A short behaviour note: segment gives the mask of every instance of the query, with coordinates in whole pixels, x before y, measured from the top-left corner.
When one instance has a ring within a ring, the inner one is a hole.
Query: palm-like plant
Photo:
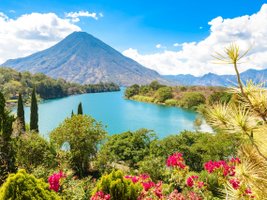
[[[241,159],[241,164],[236,169],[236,175],[242,184],[252,189],[257,199],[265,199],[267,195],[267,145],[266,147],[267,139],[267,125],[266,121],[267,117],[267,91],[263,84],[255,84],[251,81],[248,81],[245,86],[241,80],[237,65],[240,61],[248,52],[248,50],[241,54],[238,45],[232,44],[226,48],[224,54],[216,53],[215,58],[224,63],[229,64],[233,64],[237,77],[238,86],[228,89],[238,97],[227,104],[218,104],[208,107],[205,113],[206,118],[208,123],[216,130],[231,133],[238,133],[242,135],[244,139],[239,151],[239,156]],[[235,190],[230,185],[226,185],[226,192],[225,192],[227,199],[241,199],[242,194]]]

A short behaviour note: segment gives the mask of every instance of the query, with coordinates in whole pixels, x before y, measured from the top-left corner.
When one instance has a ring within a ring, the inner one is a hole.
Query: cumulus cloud
[[[65,13],[65,17],[70,18],[72,22],[76,22],[75,23],[80,21],[80,17],[87,17],[92,18],[96,20],[100,19],[99,18],[99,17],[103,17],[104,16],[103,13],[100,13],[98,14],[94,12],[84,11],[80,11],[78,12],[73,12]]]
[[[157,48],[159,49],[163,46],[161,44],[157,44],[156,47]]]
[[[68,19],[64,19],[59,17],[53,13],[43,13],[45,14],[36,13],[26,14],[14,19],[9,18],[6,14],[0,13],[0,53],[0,63],[2,63],[8,59],[20,57],[28,55],[37,51],[45,49],[53,45],[71,33],[75,31],[81,31],[80,27],[75,25]]]
[[[220,16],[212,20],[208,23],[210,26],[210,33],[208,37],[201,41],[197,42],[183,43],[181,46],[181,50],[175,51],[165,50],[164,52],[146,55],[141,53],[135,49],[129,49],[124,51],[123,54],[134,59],[142,64],[163,74],[192,74],[198,76],[210,72],[220,74],[233,74],[234,72],[231,66],[215,64],[212,55],[215,52],[223,52],[223,48],[226,47],[233,42],[237,43],[240,47],[241,51],[244,51],[251,47],[253,48],[249,53],[244,61],[240,66],[240,70],[244,71],[250,68],[260,69],[267,68],[267,4],[263,4],[260,11],[250,16],[247,15],[230,19],[224,19]],[[178,47],[180,44],[176,43],[173,45]]]

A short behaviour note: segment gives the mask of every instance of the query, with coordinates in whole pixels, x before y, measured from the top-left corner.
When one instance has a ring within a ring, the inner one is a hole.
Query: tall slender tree
[[[30,130],[34,131],[39,132],[38,125],[38,107],[37,102],[35,89],[33,89],[31,99],[31,107],[30,122]]]
[[[9,173],[15,172],[16,171],[15,160],[15,152],[13,146],[14,145],[12,137],[11,138],[12,132],[12,124],[14,120],[14,118],[10,113],[10,112],[6,110],[5,105],[5,100],[3,95],[0,91],[0,185],[1,185]]]
[[[25,124],[24,109],[22,96],[23,95],[19,94],[18,102],[17,115],[17,120],[19,121],[21,129],[21,132],[25,132],[26,128],[25,130]]]
[[[71,116],[72,118],[74,115],[74,113],[72,109]]]
[[[83,115],[83,110],[81,101],[78,106],[78,110],[77,114],[80,115],[78,114]]]

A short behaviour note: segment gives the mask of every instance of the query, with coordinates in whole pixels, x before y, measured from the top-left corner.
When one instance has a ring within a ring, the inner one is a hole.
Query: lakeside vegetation
[[[133,100],[145,102],[165,105],[170,106],[175,106],[184,108],[192,110],[196,110],[200,107],[204,105],[211,105],[218,102],[227,103],[231,100],[232,94],[227,91],[227,88],[222,87],[202,86],[170,86],[162,85],[156,81],[152,81],[149,85],[139,85],[135,84],[129,87],[125,91],[125,98]]]
[[[108,83],[92,84],[82,85],[75,83],[71,83],[66,81],[62,79],[54,79],[40,73],[32,74],[28,72],[18,72],[12,69],[8,68],[0,67],[0,90],[4,95],[8,102],[15,102],[18,98],[19,93],[24,96],[24,101],[29,101],[31,92],[35,87],[36,91],[40,99],[48,99],[64,97],[71,95],[77,94],[90,93],[105,92],[114,91],[118,91],[120,90],[119,86],[113,83]]]
[[[256,85],[251,82],[243,84],[238,77],[239,86],[230,90],[235,97],[230,102],[218,102],[205,106],[205,119],[215,129],[215,134],[187,131],[161,139],[151,130],[141,129],[108,136],[102,124],[91,117],[83,114],[82,106],[79,106],[79,112],[66,119],[50,133],[50,141],[44,139],[38,132],[38,128],[31,126],[30,130],[21,126],[23,117],[15,119],[5,106],[4,96],[0,93],[0,183],[0,199],[6,200],[13,199],[66,199],[82,200],[86,199],[97,200],[208,200],[237,200],[266,199],[267,189],[267,150],[266,145],[267,135],[267,90],[261,85]],[[239,77],[237,62],[242,57],[237,46],[232,45],[226,49],[227,57],[234,66]],[[33,120],[35,124],[38,119],[36,115],[36,100],[32,105]],[[36,96],[33,90],[32,95]]]

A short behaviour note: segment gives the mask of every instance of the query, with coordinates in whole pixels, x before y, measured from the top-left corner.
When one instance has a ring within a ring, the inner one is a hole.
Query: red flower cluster
[[[230,162],[234,164],[240,164],[241,162],[241,161],[238,157],[236,158],[231,158]]]
[[[207,172],[212,173],[218,169],[222,169],[223,171],[223,175],[226,176],[234,176],[235,174],[235,166],[229,165],[228,164],[226,161],[222,160],[218,161],[210,161],[206,163],[205,163],[204,167]]]
[[[54,192],[58,192],[60,187],[60,179],[66,177],[61,170],[59,173],[55,173],[53,174],[48,178],[49,186],[50,189],[56,191]]]
[[[236,178],[232,178],[234,179],[230,179],[229,181],[232,186],[235,190],[239,189],[240,185],[240,181]]]
[[[132,179],[130,180],[134,183],[140,182],[143,187],[143,191],[138,199],[139,200],[145,199],[147,192],[152,191],[158,198],[162,198],[163,197],[162,192],[162,182],[160,182],[156,184],[152,181],[151,180],[149,175],[145,174],[141,174],[140,176],[134,176],[128,175],[124,177],[127,179]]]
[[[110,200],[110,194],[104,194],[104,192],[103,191],[99,191],[93,196],[92,196],[90,200]]]
[[[178,153],[175,153],[168,157],[167,162],[166,160],[166,165],[169,167],[180,167],[178,168],[183,169],[187,166],[184,164],[184,160],[182,156],[183,156],[182,153],[176,152]]]
[[[186,185],[189,187],[194,187],[192,186],[197,185],[198,188],[202,188],[204,186],[204,182],[200,181],[198,181],[196,180],[200,177],[193,175],[189,177],[188,177],[186,181]]]
[[[198,176],[195,176],[193,175],[188,178],[187,179],[186,183],[188,187],[193,187],[194,185],[194,180],[197,180],[198,178]]]

